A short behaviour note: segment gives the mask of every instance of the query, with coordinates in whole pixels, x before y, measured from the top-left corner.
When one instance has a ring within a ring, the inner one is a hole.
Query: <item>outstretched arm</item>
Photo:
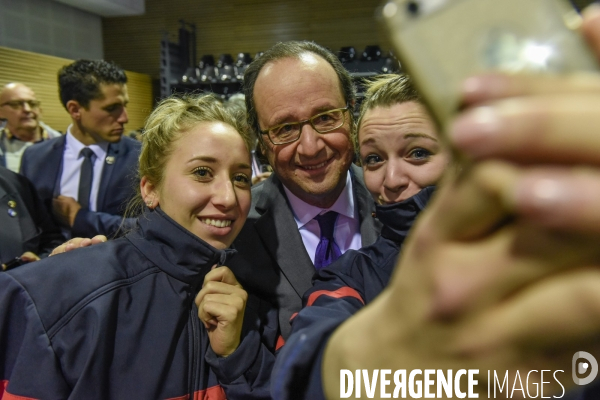
[[[456,147],[475,161],[473,166],[443,187],[414,229],[390,284],[380,297],[340,327],[332,337],[324,354],[323,377],[328,398],[340,397],[340,369],[374,369],[480,369],[478,390],[483,392],[487,385],[487,370],[509,371],[514,377],[517,371],[544,369],[570,371],[573,353],[581,349],[595,354],[600,348],[600,271],[594,267],[600,264],[600,213],[597,206],[600,195],[600,113],[600,78],[595,74],[580,74],[567,77],[489,75],[471,78],[465,83],[464,96],[467,109],[458,116],[450,133]],[[600,55],[600,14],[596,8],[585,12],[584,32],[596,54]],[[573,384],[569,376],[561,381],[563,385]],[[562,388],[553,381],[555,391],[560,395]]]

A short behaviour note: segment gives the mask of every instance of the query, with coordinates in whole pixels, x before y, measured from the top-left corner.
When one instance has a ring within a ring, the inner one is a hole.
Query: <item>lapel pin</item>
[[[9,202],[8,200],[8,204],[7,202],[9,208],[16,208],[17,204],[14,200],[10,200]]]
[[[8,210],[8,215],[13,218],[17,216],[17,211],[12,208],[11,208],[9,209]]]
[[[114,164],[115,160],[115,157],[113,156],[107,156],[105,160],[107,164],[112,165],[110,164]]]

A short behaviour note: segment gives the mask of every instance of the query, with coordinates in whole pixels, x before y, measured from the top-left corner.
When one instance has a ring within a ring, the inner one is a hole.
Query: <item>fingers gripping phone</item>
[[[581,18],[567,0],[390,0],[382,7],[382,13],[398,58],[404,70],[410,74],[439,125],[444,132],[451,118],[460,106],[460,87],[467,77],[484,72],[495,71],[514,73],[528,72],[562,74],[578,71],[595,71],[599,68],[596,59],[577,30],[581,23]]]

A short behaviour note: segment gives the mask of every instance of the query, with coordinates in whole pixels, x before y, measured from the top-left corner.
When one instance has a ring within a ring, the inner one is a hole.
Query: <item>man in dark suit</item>
[[[123,136],[124,126],[128,121],[126,106],[128,102],[127,79],[124,71],[110,62],[79,60],[60,69],[58,76],[61,101],[73,120],[65,136],[31,146],[24,152],[20,172],[32,181],[44,203],[58,222],[66,228],[63,232],[71,236],[91,237],[100,234],[112,237],[121,227],[127,203],[134,195],[136,186],[135,177],[140,147],[139,142]],[[125,221],[125,228],[132,224],[131,219]]]
[[[13,260],[16,267],[23,262],[35,261],[48,255],[56,246],[61,244],[64,240],[59,228],[54,223],[42,205],[32,184],[24,177],[0,165],[0,228],[0,261],[2,271],[6,268],[6,264]]]
[[[252,205],[248,221],[234,244],[239,253],[230,265],[245,286],[271,299],[279,307],[281,335],[286,338],[290,331],[289,324],[290,317],[301,308],[301,296],[310,287],[315,268],[325,266],[341,253],[373,243],[378,235],[378,223],[372,218],[373,200],[363,184],[361,169],[351,166],[355,151],[350,137],[353,129],[352,112],[355,101],[355,91],[351,78],[334,54],[312,42],[287,42],[277,44],[250,65],[245,74],[245,93],[249,126],[259,135],[259,143],[274,172],[270,178],[252,189]],[[324,262],[319,255],[325,229],[321,225],[320,218],[333,212],[332,243],[327,250],[328,261]]]

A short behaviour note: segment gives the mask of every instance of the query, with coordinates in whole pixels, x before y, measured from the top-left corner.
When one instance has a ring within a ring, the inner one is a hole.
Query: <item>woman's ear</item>
[[[159,204],[159,194],[154,184],[150,182],[146,176],[143,176],[140,182],[140,190],[142,198],[144,202],[148,208],[153,209]]]

